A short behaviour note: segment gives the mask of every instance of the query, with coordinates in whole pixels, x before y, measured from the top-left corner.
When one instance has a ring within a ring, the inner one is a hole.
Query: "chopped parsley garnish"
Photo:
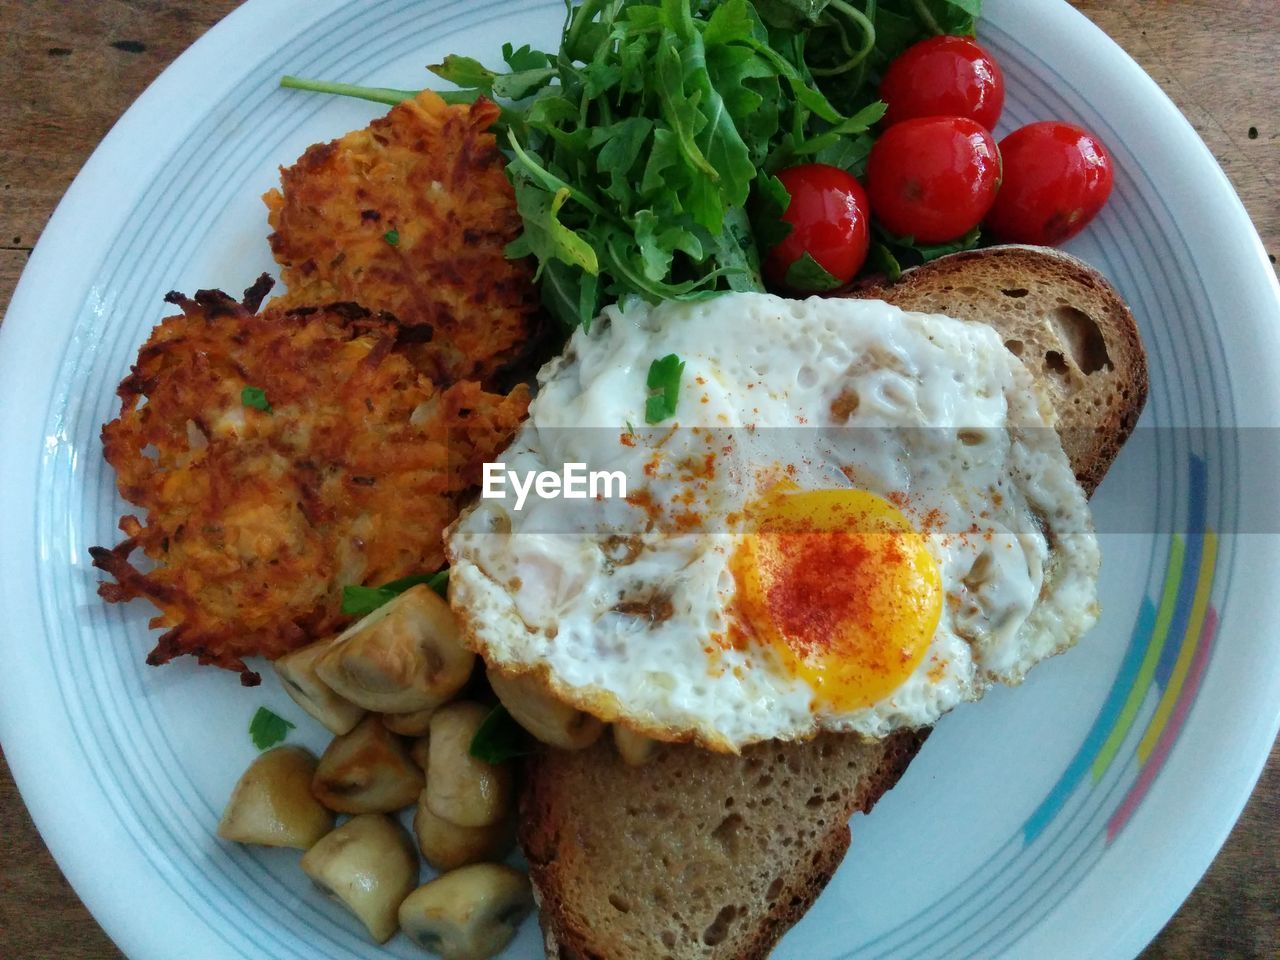
[[[343,587],[342,612],[347,615],[362,616],[374,611],[411,587],[423,582],[442,597],[446,594],[448,579],[448,568],[432,574],[413,575],[390,582],[380,587],[372,587],[357,585],[351,585]]]
[[[470,756],[491,764],[498,764],[513,758],[530,754],[528,738],[525,732],[502,705],[498,703],[490,712],[475,733],[469,748]]]
[[[398,245],[399,241],[399,231],[393,228],[384,233],[383,238],[388,244],[394,247]]]
[[[267,399],[265,391],[261,388],[250,386],[245,386],[241,392],[241,400],[243,405],[265,412],[270,413],[272,409],[270,404]]]
[[[674,354],[670,354],[651,363],[646,383],[650,393],[647,399],[645,413],[647,423],[652,424],[660,422],[674,415],[677,406],[680,382],[685,363]]]
[[[293,723],[286,720],[265,707],[259,707],[249,724],[249,734],[256,747],[261,751],[267,750],[285,740],[289,730],[295,727]]]

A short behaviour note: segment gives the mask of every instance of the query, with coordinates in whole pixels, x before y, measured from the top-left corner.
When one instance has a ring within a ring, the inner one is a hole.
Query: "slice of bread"
[[[952,254],[905,273],[892,287],[869,283],[854,295],[880,297],[906,310],[984,321],[994,326],[1052,399],[1065,452],[1086,491],[1092,494],[1132,431],[1146,400],[1148,385],[1146,355],[1136,325],[1125,302],[1100,272],[1074,257],[1047,247],[1003,246]]]
[[[521,805],[520,840],[529,862],[549,958],[564,960],[753,960],[767,956],[780,936],[809,908],[838,866],[850,842],[849,817],[868,810],[897,781],[929,732],[900,732],[880,742],[829,733],[806,743],[764,743],[731,757],[684,745],[663,745],[646,767],[627,767],[607,739],[575,754],[546,748],[530,759]],[[951,255],[909,272],[896,285],[866,284],[853,295],[881,298],[907,309],[991,323],[1051,396],[1068,457],[1086,490],[1094,490],[1138,419],[1147,391],[1146,359],[1133,318],[1115,290],[1092,268],[1055,250],[1002,247]]]

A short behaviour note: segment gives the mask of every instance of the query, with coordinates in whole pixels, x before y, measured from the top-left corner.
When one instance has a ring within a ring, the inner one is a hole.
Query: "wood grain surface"
[[[0,311],[4,310],[29,254],[53,208],[90,152],[128,105],[166,65],[237,4],[231,0],[96,0],[84,4],[59,0],[0,0],[0,92]],[[1276,106],[1280,68],[1280,4],[1275,0],[1244,0],[1231,4],[1197,0],[1080,0],[1075,5],[1113,37],[1159,82],[1195,126],[1236,186],[1274,262],[1280,250],[1280,120]],[[1274,959],[1280,956],[1280,753],[1273,749],[1268,768],[1226,845],[1192,895],[1142,956],[1147,960]],[[0,960],[104,960],[121,956],[66,883],[35,830],[5,764],[0,759]]]

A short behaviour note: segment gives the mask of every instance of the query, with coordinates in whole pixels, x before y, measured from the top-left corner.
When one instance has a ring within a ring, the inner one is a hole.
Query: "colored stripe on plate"
[[[1138,778],[1107,825],[1106,843],[1110,844],[1125,826],[1144,798],[1165,763],[1193,702],[1205,670],[1216,635],[1218,620],[1217,610],[1209,608],[1197,649],[1191,664],[1184,689],[1173,711],[1170,721],[1159,737],[1149,763],[1144,766]]]

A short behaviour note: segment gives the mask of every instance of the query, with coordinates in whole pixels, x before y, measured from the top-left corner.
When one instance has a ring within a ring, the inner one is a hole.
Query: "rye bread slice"
[[[531,764],[521,804],[521,843],[529,863],[549,957],[565,960],[655,960],[659,958],[762,958],[811,905],[839,865],[850,842],[849,817],[866,811],[897,779],[928,733],[902,732],[881,741],[864,741],[853,735],[825,734],[806,744],[770,742],[746,748],[739,757],[685,745],[664,745],[645,767],[625,767],[607,736],[583,752],[546,751]]]
[[[807,910],[832,876],[850,843],[849,817],[868,810],[897,780],[927,737],[928,730],[900,732],[882,741],[828,733],[806,743],[764,743],[730,757],[686,745],[664,745],[646,767],[627,767],[607,739],[580,753],[544,749],[530,759],[521,801],[520,841],[528,859],[549,958],[564,960],[756,960],[767,957],[777,941]],[[1147,392],[1146,358],[1134,319],[1118,294],[1098,272],[1060,251],[1025,247],[999,247],[951,255],[909,272],[895,285],[865,284],[852,295],[882,298],[905,309],[989,322],[1052,398],[1068,458],[1085,489],[1092,493],[1138,420]]]
[[[986,322],[999,330],[1008,348],[1021,359],[1052,400],[1065,452],[1086,491],[1092,494],[1132,431],[1147,398],[1148,380],[1146,356],[1136,323],[1122,298],[1100,272],[1076,258],[1048,247],[1003,246],[952,254],[905,273],[895,285],[869,284],[854,292],[855,296],[878,297],[907,310]]]

